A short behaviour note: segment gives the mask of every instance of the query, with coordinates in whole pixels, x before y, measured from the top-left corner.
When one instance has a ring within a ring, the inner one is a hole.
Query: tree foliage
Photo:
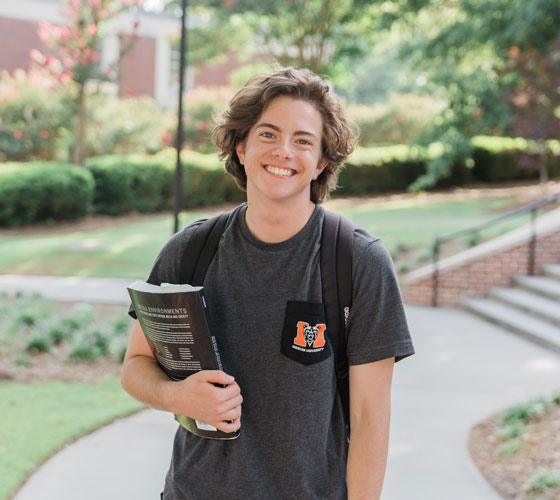
[[[418,69],[427,72],[430,90],[446,98],[449,106],[441,115],[438,126],[425,141],[440,139],[448,144],[448,156],[430,163],[427,175],[418,180],[414,188],[431,186],[439,177],[447,175],[454,163],[470,155],[469,138],[476,134],[514,134],[535,140],[542,145],[545,139],[560,137],[560,4],[557,0],[432,0],[420,2],[389,2],[391,9],[384,19],[386,29],[403,33],[400,53],[413,60]]]
[[[345,60],[362,56],[370,49],[369,41],[376,20],[374,7],[382,1],[350,0],[279,0],[268,2],[253,0],[196,0],[190,3],[189,11],[193,17],[203,17],[207,21],[189,29],[189,62],[208,61],[201,54],[217,56],[223,49],[234,49],[243,53],[265,53],[282,64],[308,67],[318,73],[333,74]],[[167,4],[167,10],[174,11],[181,4],[181,0],[170,0]]]
[[[66,85],[73,83],[75,87],[75,102],[77,111],[76,140],[73,156],[74,163],[83,164],[85,156],[86,114],[86,85],[93,79],[108,79],[115,68],[109,68],[103,75],[100,70],[100,34],[106,23],[124,10],[134,6],[142,7],[144,0],[64,0],[67,24],[61,26],[44,21],[38,24],[38,36],[47,48],[49,52],[42,52],[35,48],[30,54],[35,63],[57,78],[61,84]],[[129,44],[125,50],[130,48]]]

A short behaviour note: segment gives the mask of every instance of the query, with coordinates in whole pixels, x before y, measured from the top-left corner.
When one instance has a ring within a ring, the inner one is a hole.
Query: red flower
[[[508,53],[509,58],[512,59],[516,59],[520,54],[520,50],[518,46],[514,45],[512,45],[509,50]]]
[[[39,136],[43,139],[47,139],[49,136],[49,132],[46,130],[41,130]]]
[[[23,137],[23,132],[20,130],[18,129],[13,132],[14,139],[15,138],[19,140]]]

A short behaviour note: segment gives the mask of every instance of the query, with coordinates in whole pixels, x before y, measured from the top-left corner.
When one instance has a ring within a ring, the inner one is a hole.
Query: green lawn
[[[40,463],[63,445],[112,420],[116,417],[130,414],[143,406],[125,393],[117,379],[96,382],[40,382],[30,383],[0,382],[0,500],[7,500],[22,481]]]
[[[145,219],[128,225],[94,231],[45,236],[8,236],[0,231],[0,273],[117,277],[138,279],[145,278],[158,252],[171,234],[171,216],[168,214]],[[490,219],[500,214],[512,203],[513,199],[461,201],[452,202],[430,201],[420,197],[399,202],[358,202],[351,207],[337,210],[381,238],[392,253],[403,246],[429,248],[435,236],[459,230]],[[485,232],[481,236],[485,238],[518,226],[526,222],[528,218],[517,217],[508,222]],[[213,212],[202,212],[184,214],[182,221],[183,226]]]
[[[169,214],[145,219],[128,225],[87,232],[75,232],[61,235],[5,237],[0,230],[0,274],[36,274],[65,276],[70,275],[88,277],[117,277],[138,279],[145,278],[162,246],[172,233],[172,219]],[[214,213],[209,211],[184,214],[180,221],[184,225]]]
[[[406,200],[386,203],[378,205],[364,204],[353,207],[337,210],[342,214],[381,238],[389,249],[394,249],[399,246],[415,247],[422,246],[429,247],[433,242],[436,236],[450,233],[470,227],[497,217],[508,210],[514,200],[509,197],[504,199],[464,201],[441,201],[435,202],[416,200]],[[500,234],[528,222],[529,216],[516,217],[482,232],[482,237],[486,238]]]

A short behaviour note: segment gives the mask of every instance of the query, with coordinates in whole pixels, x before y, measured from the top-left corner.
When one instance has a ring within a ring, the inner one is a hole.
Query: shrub
[[[401,144],[410,143],[424,131],[431,126],[434,119],[444,108],[445,104],[430,96],[409,94],[389,93],[387,102],[371,105],[349,105],[347,114],[360,126],[360,145],[367,147],[382,145]]]
[[[118,98],[102,91],[88,96],[87,106],[88,120],[86,135],[86,143],[88,156],[95,156],[111,154],[143,153],[145,152],[154,153],[162,149],[171,138],[176,126],[176,122],[173,111],[163,109],[153,98],[145,96],[139,97]]]
[[[478,136],[471,139],[474,147],[473,156],[474,163],[473,170],[473,176],[478,180],[486,182],[497,182],[535,178],[539,175],[538,170],[523,167],[523,157],[536,157],[534,142],[521,138]],[[554,140],[547,140],[547,145],[550,151],[546,159],[549,176],[555,177],[560,175],[560,141]]]
[[[93,205],[95,212],[117,215],[133,211],[147,213],[172,209],[174,202],[176,152],[169,148],[152,155],[144,154],[108,155],[87,159],[87,170],[68,165],[52,165],[48,169],[46,164],[24,165],[0,165],[0,225],[14,225],[52,218],[76,217],[88,212],[91,197],[89,183],[92,178],[96,187]],[[350,157],[340,175],[337,195],[368,195],[381,192],[406,190],[426,169],[427,162],[448,153],[442,144],[436,143],[428,147],[400,145],[371,148],[358,148]],[[458,186],[474,181],[488,182],[538,177],[538,173],[523,169],[515,159],[516,151],[531,151],[528,141],[507,138],[477,137],[472,140],[475,147],[475,165],[459,164],[454,166],[451,176],[440,180],[435,187]],[[203,154],[185,149],[181,154],[183,169],[183,208],[191,208],[227,202],[238,202],[244,200],[245,196],[226,173],[215,154]],[[549,172],[551,176],[560,175],[560,143],[550,140]]]
[[[22,70],[17,70],[12,77],[4,71],[0,78],[0,161],[58,160],[65,155],[67,128],[73,114],[73,106],[61,91],[48,88],[48,82],[41,77],[39,72],[31,72],[27,73]]]
[[[174,150],[168,149],[152,156],[140,155],[118,155],[90,158],[86,164],[92,173],[96,184],[94,205],[95,211],[115,215],[133,211],[148,213],[173,208],[176,158]],[[216,155],[205,155],[191,151],[183,151],[181,158],[183,169],[183,208],[189,208],[239,200],[243,197],[237,191],[232,180],[225,173]]]
[[[518,405],[507,410],[502,419],[502,423],[505,425],[510,425],[516,422],[526,422],[544,414],[547,409],[550,405],[550,401],[545,398],[540,398]]]
[[[425,174],[427,161],[440,157],[446,152],[441,144],[435,143],[428,147],[400,145],[366,148],[358,148],[350,157],[341,173],[339,180],[340,187],[335,194],[350,195],[361,195],[389,191],[401,191],[407,189],[419,175]],[[519,154],[531,154],[531,142],[523,139],[477,136],[472,139],[474,164],[458,164],[454,165],[450,176],[439,180],[434,187],[460,186],[470,182],[501,182],[509,180],[534,179],[539,177],[539,172],[523,168],[519,161]],[[549,140],[548,145],[550,152],[548,159],[548,172],[551,177],[560,177],[560,141]]]
[[[30,353],[42,353],[49,352],[51,347],[51,342],[49,338],[42,335],[37,335],[28,342],[26,347],[26,351]]]
[[[117,215],[133,211],[148,213],[170,208],[170,202],[173,191],[173,172],[169,165],[159,157],[136,154],[130,155],[109,155],[87,159],[86,166],[91,172],[95,181],[95,187],[94,208],[95,212]]]
[[[94,191],[94,181],[90,172],[83,168],[69,164],[36,162],[28,164],[10,164],[0,165],[0,226],[16,226],[49,219],[73,219],[81,217],[91,211]]]
[[[392,146],[369,148],[360,148],[355,151],[348,160],[339,177],[339,188],[335,193],[345,195],[361,195],[382,192],[392,190],[403,190],[420,175],[424,172],[426,156],[430,153],[423,148],[415,146],[396,145]]]
[[[229,100],[233,95],[233,89],[230,87],[198,87],[189,92],[186,97],[184,104],[185,113],[184,122],[184,134],[185,140],[189,147],[201,153],[210,153],[214,150],[211,140],[211,132],[213,125],[213,116],[225,109]]]
[[[70,359],[75,360],[86,360],[95,361],[109,354],[110,339],[106,336],[98,329],[84,330],[76,340],[69,354]]]
[[[526,482],[528,489],[533,492],[539,492],[554,489],[560,488],[560,471],[552,471],[544,469],[541,469],[534,475],[529,478]]]

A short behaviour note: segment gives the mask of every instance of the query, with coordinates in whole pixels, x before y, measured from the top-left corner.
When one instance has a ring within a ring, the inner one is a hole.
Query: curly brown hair
[[[338,176],[344,162],[354,149],[357,142],[357,127],[347,116],[337,96],[333,93],[324,79],[307,69],[275,66],[272,72],[259,73],[249,79],[230,101],[228,109],[214,118],[216,125],[213,131],[212,140],[218,151],[220,159],[225,162],[225,170],[233,176],[240,188],[246,192],[247,179],[244,167],[240,162],[236,150],[237,145],[245,141],[249,132],[267,107],[276,97],[285,96],[304,100],[312,104],[320,112],[323,124],[322,143],[322,159],[328,162],[319,177],[311,183],[311,201],[321,203],[337,185]]]

